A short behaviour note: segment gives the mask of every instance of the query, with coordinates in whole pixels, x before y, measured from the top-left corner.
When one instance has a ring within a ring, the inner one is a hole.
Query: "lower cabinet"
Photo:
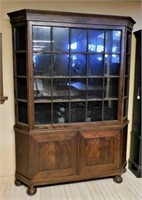
[[[57,183],[70,182],[82,180],[87,180],[102,177],[108,177],[113,176],[116,183],[122,182],[121,174],[123,170],[123,167],[126,161],[125,153],[124,144],[126,145],[126,136],[127,132],[121,128],[106,130],[102,129],[96,130],[92,129],[74,130],[66,130],[68,129],[49,131],[40,131],[36,130],[29,133],[16,129],[16,181],[16,185],[20,185],[22,183],[27,184],[28,188],[27,192],[30,196],[36,192],[36,186],[43,185],[47,185]]]

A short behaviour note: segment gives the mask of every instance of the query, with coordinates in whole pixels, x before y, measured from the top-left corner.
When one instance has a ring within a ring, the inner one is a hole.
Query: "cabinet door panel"
[[[31,160],[33,169],[32,174],[33,172],[32,177],[35,178],[40,178],[38,179],[44,178],[59,177],[64,176],[73,175],[77,173],[77,135],[75,132],[69,131],[65,131],[67,132],[56,132],[58,133],[52,132],[53,133],[39,134],[31,137],[31,149],[32,147],[31,156]]]
[[[118,169],[120,164],[120,132],[115,130],[111,130],[109,131],[84,131],[80,133],[80,145],[79,149],[80,153],[80,173],[92,173],[97,175],[98,174],[103,171],[103,172],[108,170],[109,171],[114,169]]]

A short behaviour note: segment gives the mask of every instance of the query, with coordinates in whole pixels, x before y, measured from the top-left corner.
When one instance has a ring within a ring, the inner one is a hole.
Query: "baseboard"
[[[131,172],[138,178],[141,178],[142,176],[142,166],[141,166],[137,164],[133,161],[130,159],[129,159],[128,163],[128,167]]]

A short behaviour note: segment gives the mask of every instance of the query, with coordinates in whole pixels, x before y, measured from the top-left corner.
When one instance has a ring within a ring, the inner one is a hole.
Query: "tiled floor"
[[[123,183],[119,184],[114,183],[112,178],[103,179],[84,182],[67,184],[51,186],[41,187],[37,188],[37,193],[33,196],[28,196],[26,193],[27,188],[23,185],[18,187],[16,186],[12,183],[2,183],[0,186],[0,200],[142,200],[142,178],[136,178],[128,169],[127,172],[122,175],[123,179]]]

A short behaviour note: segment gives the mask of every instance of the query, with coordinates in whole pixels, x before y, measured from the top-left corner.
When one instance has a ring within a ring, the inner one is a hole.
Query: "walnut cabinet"
[[[12,25],[13,45],[13,54],[15,93],[15,122],[16,160],[16,185],[26,184],[28,188],[26,192],[30,195],[36,194],[36,186],[48,185],[52,184],[94,179],[102,177],[113,177],[114,181],[118,183],[122,182],[121,175],[126,165],[127,126],[128,122],[127,116],[129,83],[129,73],[131,42],[131,34],[134,23],[133,19],[128,17],[62,12],[34,10],[20,10],[14,12],[8,13]]]

